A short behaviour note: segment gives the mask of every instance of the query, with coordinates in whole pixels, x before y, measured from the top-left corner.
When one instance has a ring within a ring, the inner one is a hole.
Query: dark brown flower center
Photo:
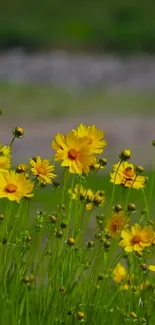
[[[13,193],[17,190],[17,186],[13,184],[8,184],[5,189],[8,193]]]
[[[141,240],[141,236],[139,235],[135,235],[134,237],[133,235],[132,242],[134,244],[136,244],[140,242]]]

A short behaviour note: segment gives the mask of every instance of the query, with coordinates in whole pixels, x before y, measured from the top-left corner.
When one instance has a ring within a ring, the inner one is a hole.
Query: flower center
[[[78,156],[79,158],[79,152],[78,151],[74,149],[70,149],[68,152],[68,157],[72,160],[76,160],[77,158]]]
[[[9,193],[14,193],[16,191],[17,187],[16,185],[12,184],[8,184],[5,189],[7,189],[5,190]]]
[[[40,174],[45,175],[46,173],[45,169],[42,167],[38,167],[37,170],[38,174]]]
[[[112,223],[112,228],[114,232],[118,232],[117,231],[120,225],[120,222],[118,221],[116,221]]]
[[[135,174],[132,169],[132,167],[127,167],[124,172],[125,175],[130,178],[131,176],[132,178]]]
[[[139,235],[135,235],[134,237],[133,235],[132,242],[134,244],[136,244],[140,242],[141,240],[141,236]]]
[[[89,136],[88,138],[88,144],[91,144],[92,142],[92,140]]]

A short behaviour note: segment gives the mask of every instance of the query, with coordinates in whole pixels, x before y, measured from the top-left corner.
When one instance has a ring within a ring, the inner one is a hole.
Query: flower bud
[[[94,242],[93,241],[89,241],[87,244],[87,245],[89,248],[93,248],[94,246]]]
[[[123,161],[125,161],[130,159],[131,155],[131,151],[129,150],[124,150],[120,153],[119,158]]]
[[[13,136],[20,139],[21,138],[23,137],[24,133],[24,129],[20,127],[15,127],[13,130]]]
[[[46,181],[42,181],[41,180],[40,185],[42,188],[46,188],[47,186],[47,182]]]
[[[152,146],[155,146],[155,140],[152,141]]]
[[[99,164],[102,166],[106,166],[107,164],[107,159],[103,158],[100,158],[99,160]]]
[[[98,280],[103,280],[104,278],[103,274],[99,274],[98,276]]]
[[[67,228],[67,224],[66,221],[61,221],[60,226],[63,230],[64,229]]]
[[[76,318],[79,320],[81,320],[85,318],[85,314],[82,312],[78,311],[76,314]]]
[[[63,287],[59,287],[59,292],[64,293],[65,292],[65,288]]]
[[[132,312],[130,312],[130,317],[134,319],[137,319],[138,317],[136,313]]]
[[[56,216],[52,215],[48,217],[50,218],[49,219],[52,223],[56,223],[57,220]]]
[[[63,236],[63,232],[61,231],[57,231],[56,234],[57,237],[61,238]]]
[[[148,269],[148,265],[143,263],[143,264],[140,265],[140,268],[145,271],[149,270]]]
[[[130,203],[130,205],[129,203],[127,207],[128,211],[133,212],[136,210],[136,207],[134,203]]]
[[[111,242],[107,240],[106,242],[105,240],[104,247],[104,248],[109,249],[111,246]]]
[[[135,169],[137,173],[141,173],[144,172],[144,168],[140,165],[139,165],[135,167]]]
[[[23,279],[24,284],[25,283],[29,283],[30,281],[30,277],[28,276],[24,276]]]
[[[121,205],[120,204],[116,204],[113,209],[115,212],[121,212],[123,209]]]
[[[67,239],[67,244],[71,246],[72,246],[76,243],[75,242],[74,238],[71,237]]]
[[[2,214],[0,214],[0,221],[3,221],[4,219],[4,215]]]

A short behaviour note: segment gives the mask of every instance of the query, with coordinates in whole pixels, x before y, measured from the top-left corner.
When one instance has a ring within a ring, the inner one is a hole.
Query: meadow
[[[106,153],[106,134],[96,126],[80,124],[76,129],[69,128],[65,134],[57,133],[49,144],[54,151],[52,158],[46,159],[41,156],[28,157],[30,162],[13,165],[12,160],[16,141],[23,141],[24,131],[21,125],[15,127],[9,144],[3,143],[0,149],[0,195],[1,205],[0,224],[1,230],[0,243],[1,247],[0,288],[0,302],[1,306],[0,323],[16,325],[17,324],[60,324],[67,325],[83,323],[91,325],[112,324],[154,324],[155,320],[154,309],[154,273],[155,269],[154,250],[155,241],[154,212],[155,170],[146,170],[140,165],[136,166],[132,162],[132,152],[127,148],[117,154],[114,161],[107,160]],[[73,106],[75,116],[78,108],[86,107],[85,114],[97,102],[98,111],[104,102],[104,107],[109,105],[110,114],[115,113],[112,109],[114,104],[118,107],[120,115],[124,111],[123,107],[136,107],[136,113],[146,114],[146,105],[148,98],[148,94],[143,93],[141,97],[133,93],[132,97],[125,94],[116,96],[115,101],[108,92],[77,95],[72,96],[60,91],[46,87],[38,92],[38,88],[25,86],[0,86],[2,108],[6,107],[3,123],[15,117],[20,120],[27,117],[27,121],[41,120],[41,116],[52,118],[60,118],[63,114],[69,116]],[[154,94],[149,96],[150,102],[150,115],[154,116]],[[149,145],[155,150],[154,141]],[[47,93],[51,99],[46,102]],[[62,107],[67,108],[63,112]],[[33,111],[28,108],[33,107]]]

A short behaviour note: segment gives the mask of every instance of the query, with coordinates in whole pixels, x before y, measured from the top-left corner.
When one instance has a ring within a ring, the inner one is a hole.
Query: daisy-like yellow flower
[[[7,170],[11,168],[11,163],[10,158],[9,158],[6,156],[0,156],[0,172],[5,172]]]
[[[20,201],[22,197],[24,197],[28,198],[33,196],[33,193],[31,193],[33,189],[34,185],[34,184],[25,178],[27,177],[23,174],[18,174],[14,171],[11,170],[0,174],[0,198],[7,198],[11,201],[15,201],[19,202]]]
[[[47,159],[42,159],[38,156],[34,158],[36,159],[30,159],[30,163],[32,166],[31,170],[34,176],[35,175],[40,183],[44,181],[49,184],[52,183],[52,179],[56,177],[56,175],[51,172],[55,169],[55,166],[49,163],[51,162]]]
[[[119,163],[113,165],[113,173],[110,173],[111,180],[110,178],[110,180],[112,183],[124,185],[126,187],[130,187],[138,189],[142,188],[145,186],[147,178],[143,176],[139,175],[136,174],[135,167],[132,163],[128,163],[127,161],[120,162],[117,162]]]
[[[122,240],[121,240],[119,245],[124,248],[125,248],[125,251],[130,252],[135,251],[139,251],[143,249],[143,248],[151,245],[154,237],[154,232],[152,228],[152,226],[145,226],[143,229],[139,224],[135,224],[135,225],[131,227],[131,230],[127,229],[122,231],[121,234]]]
[[[123,211],[122,211],[118,213],[113,213],[111,218],[108,221],[106,227],[107,231],[111,234],[112,237],[116,237],[121,234],[121,232],[122,230],[127,228],[128,226],[129,218],[126,217]]]
[[[127,280],[127,271],[124,266],[120,263],[118,263],[113,271],[113,277],[115,282],[117,283],[121,283],[123,279],[124,280]]]
[[[71,132],[65,136],[63,135],[57,135],[52,145],[52,146],[55,150],[56,148],[55,161],[62,161],[60,166],[69,167],[69,172],[74,173],[80,174],[85,173],[86,175],[89,171],[89,166],[95,162],[96,161],[94,156],[93,155],[92,149],[88,144],[87,138],[80,138],[72,132]]]
[[[6,157],[10,159],[11,159],[11,150],[10,146],[2,146],[2,144],[0,144],[0,157]]]
[[[103,153],[104,148],[107,144],[105,140],[103,140],[104,136],[104,132],[98,129],[97,129],[95,125],[87,126],[81,123],[76,130],[73,130],[75,135],[76,135],[79,137],[86,137],[87,139],[87,144],[92,148],[94,153],[96,154],[100,154]]]

